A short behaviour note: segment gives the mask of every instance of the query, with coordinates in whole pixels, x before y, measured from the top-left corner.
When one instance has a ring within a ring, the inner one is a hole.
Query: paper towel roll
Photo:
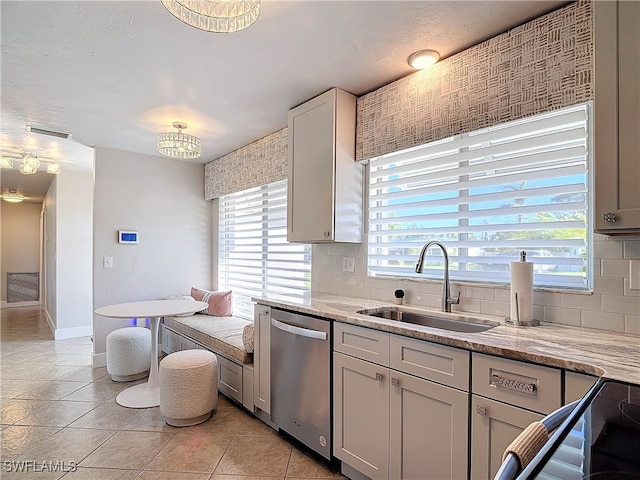
[[[510,312],[510,319],[514,322],[518,320],[521,322],[531,322],[533,319],[533,262],[511,262]],[[516,306],[515,293],[518,293],[519,317]]]

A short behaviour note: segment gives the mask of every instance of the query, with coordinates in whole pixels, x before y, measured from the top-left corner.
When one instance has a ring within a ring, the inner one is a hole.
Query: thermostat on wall
[[[138,242],[138,232],[134,231],[129,231],[119,230],[118,235],[118,239],[119,243],[124,244],[137,244]]]

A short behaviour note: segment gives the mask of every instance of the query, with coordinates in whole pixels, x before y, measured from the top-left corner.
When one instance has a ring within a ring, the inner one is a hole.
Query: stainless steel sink
[[[476,321],[472,321],[464,316],[457,319],[440,317],[425,313],[418,313],[414,311],[403,310],[399,308],[387,307],[379,307],[377,308],[360,310],[355,313],[357,313],[375,317],[398,321],[412,324],[419,325],[451,331],[467,333],[479,333],[493,328],[499,324],[496,323],[481,323]]]

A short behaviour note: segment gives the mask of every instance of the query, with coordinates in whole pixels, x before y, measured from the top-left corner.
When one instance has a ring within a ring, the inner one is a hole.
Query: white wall
[[[57,317],[56,338],[66,338],[81,335],[90,335],[92,331],[93,305],[91,289],[93,257],[92,249],[93,209],[93,170],[73,171],[68,169],[57,176],[57,207],[56,220],[57,248],[56,252],[57,264],[56,286],[57,292]]]
[[[43,203],[44,233],[44,265],[43,280],[46,286],[44,292],[44,308],[47,319],[53,331],[55,331],[57,320],[57,290],[56,279],[57,275],[56,268],[57,230],[56,224],[57,210],[57,179],[54,178],[48,190]]]
[[[189,293],[191,286],[212,287],[211,203],[204,200],[204,165],[106,148],[96,148],[94,211],[94,308],[116,303],[160,299],[172,295]],[[132,321],[104,318],[94,314],[94,367],[103,364],[106,347],[106,336],[115,329],[130,325]],[[133,230],[139,232],[139,245],[119,245],[117,237],[118,230]],[[113,269],[102,268],[104,256],[113,256]]]
[[[93,172],[91,168],[68,169],[64,170],[54,178],[43,203],[43,214],[45,219],[44,240],[44,275],[46,282],[46,290],[44,304],[47,319],[56,339],[68,338],[91,335],[93,314],[92,287],[91,289],[93,258],[92,250],[93,184]],[[92,150],[88,149],[87,155],[92,156]]]
[[[38,203],[14,203],[2,202],[1,208],[1,274],[0,285],[2,302],[6,302],[6,276],[7,272],[23,273],[40,272],[40,216],[42,205]]]

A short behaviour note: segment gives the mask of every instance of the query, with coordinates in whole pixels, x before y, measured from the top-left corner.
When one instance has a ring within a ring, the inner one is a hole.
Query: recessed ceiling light
[[[440,58],[439,52],[432,50],[421,50],[416,52],[409,56],[408,61],[409,65],[416,69],[425,69],[430,67],[434,65]]]

